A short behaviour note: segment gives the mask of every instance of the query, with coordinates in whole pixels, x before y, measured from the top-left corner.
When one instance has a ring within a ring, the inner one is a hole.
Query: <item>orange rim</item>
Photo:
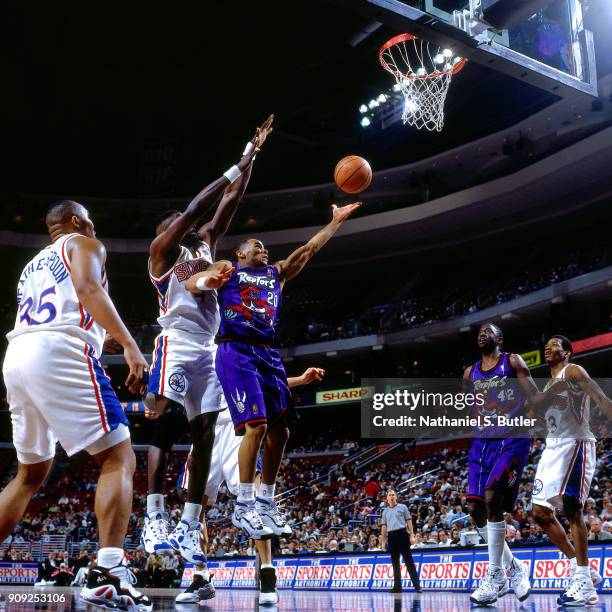
[[[459,62],[449,69],[423,75],[418,75],[414,73],[403,73],[389,65],[382,56],[384,52],[397,44],[411,40],[420,40],[417,36],[407,33],[402,33],[390,39],[382,45],[379,51],[379,60],[383,68],[395,76],[398,77],[413,79],[425,79],[438,77],[450,72],[454,75],[463,69],[466,62],[466,58],[461,58]]]

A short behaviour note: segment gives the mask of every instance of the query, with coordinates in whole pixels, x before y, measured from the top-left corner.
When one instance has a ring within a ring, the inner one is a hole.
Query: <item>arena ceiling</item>
[[[377,61],[377,49],[393,32],[382,26],[357,45],[354,39],[367,24],[365,19],[325,0],[297,3],[272,0],[261,2],[150,5],[125,2],[118,12],[104,5],[75,4],[59,8],[51,3],[36,5],[15,3],[3,14],[8,52],[4,55],[2,113],[4,171],[0,191],[122,197],[187,195],[194,192],[236,160],[254,126],[270,112],[277,114],[276,131],[261,157],[251,188],[257,191],[326,182],[337,159],[351,152],[365,155],[376,169],[395,166],[436,154],[509,126],[554,102],[553,96],[480,66],[470,66],[457,78],[447,102],[447,126],[442,134],[423,133],[397,124],[385,130],[370,130],[360,127],[358,106],[392,85]]]

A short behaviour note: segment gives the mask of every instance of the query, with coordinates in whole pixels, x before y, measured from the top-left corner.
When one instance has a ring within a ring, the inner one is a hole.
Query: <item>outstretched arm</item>
[[[192,275],[185,283],[185,288],[193,294],[198,295],[208,290],[217,289],[221,288],[229,279],[235,270],[230,261],[226,260],[219,260],[211,265],[206,271]]]
[[[155,275],[165,272],[169,262],[174,259],[180,243],[196,224],[210,209],[219,199],[224,190],[232,183],[226,175],[222,175],[196,195],[183,213],[174,219],[166,229],[154,239],[149,248],[152,268]],[[248,154],[242,156],[236,167],[242,174],[251,165],[252,159],[259,149],[256,145]]]
[[[530,405],[536,407],[546,403],[562,389],[566,384],[562,381],[557,381],[544,391],[540,392],[531,375],[529,369],[521,356],[516,354],[511,354],[509,360],[511,365],[515,371],[522,390],[528,399]]]
[[[216,211],[212,220],[202,226],[198,232],[200,239],[207,243],[213,252],[218,240],[227,232],[239,204],[243,197],[249,182],[253,166],[253,158],[239,179],[225,189],[220,203]],[[257,129],[256,134],[250,142],[251,147],[257,146],[260,150],[268,135],[273,131],[272,124],[275,115],[270,115],[264,123]]]
[[[356,202],[339,208],[334,204],[332,205],[333,213],[333,217],[331,222],[316,234],[304,245],[293,252],[285,259],[274,264],[279,274],[282,283],[293,278],[303,269],[306,264],[332,237],[352,212],[361,206],[361,202]]]
[[[124,349],[124,356],[129,368],[129,375],[124,383],[133,393],[144,392],[143,377],[148,365],[117,311],[109,295],[102,285],[102,275],[106,258],[106,252],[102,243],[95,239],[79,235],[68,242],[68,254],[71,264],[71,274],[73,285],[79,301],[91,315],[95,321],[103,327]]]
[[[584,368],[576,364],[570,364],[565,371],[565,381],[577,383],[584,392],[588,394],[591,399],[599,406],[607,418],[612,418],[612,400],[606,396],[598,383],[591,378]]]

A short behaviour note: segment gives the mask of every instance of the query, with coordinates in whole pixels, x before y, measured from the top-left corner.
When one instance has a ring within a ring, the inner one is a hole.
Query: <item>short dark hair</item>
[[[45,221],[48,228],[57,225],[63,224],[68,222],[72,216],[76,216],[82,218],[87,212],[84,206],[77,202],[70,200],[59,200],[51,204],[46,214]]]
[[[484,327],[488,326],[492,328],[494,331],[496,336],[502,340],[502,342],[504,337],[503,332],[499,326],[494,323],[490,321],[484,323],[479,327]]]
[[[560,340],[563,350],[570,353],[570,358],[573,354],[573,346],[571,341],[565,336],[559,334],[555,334],[550,337],[550,339],[556,339]]]
[[[171,210],[167,210],[159,214],[156,219],[155,224],[155,229],[157,229],[161,223],[167,219],[171,216],[175,214],[181,214],[181,211],[173,209]]]
[[[245,239],[244,239],[237,243],[235,245],[232,249],[232,254],[236,254],[239,250],[243,251],[246,244],[247,244],[249,240],[252,240],[249,238]]]

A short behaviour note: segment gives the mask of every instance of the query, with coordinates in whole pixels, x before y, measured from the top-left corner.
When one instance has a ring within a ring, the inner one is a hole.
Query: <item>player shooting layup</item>
[[[157,236],[150,246],[149,272],[159,297],[161,333],[156,340],[154,356],[145,403],[149,417],[155,417],[162,413],[171,401],[184,405],[192,434],[192,468],[187,497],[181,520],[171,535],[167,531],[167,515],[163,510],[163,493],[150,494],[147,499],[147,513],[142,538],[147,553],[162,552],[175,548],[188,562],[205,564],[206,558],[200,546],[201,516],[201,502],[208,476],[217,415],[226,405],[215,371],[216,346],[213,341],[219,325],[219,314],[215,290],[197,297],[185,290],[185,282],[190,276],[211,266],[217,241],[226,231],[249,180],[253,158],[271,130],[272,116],[257,130],[257,136],[247,146],[240,162],[198,194],[183,213],[173,211],[157,226]],[[195,226],[222,195],[221,203],[211,222],[206,224],[196,233]]]
[[[558,599],[558,605],[572,607],[598,604],[598,597],[594,587],[603,579],[598,573],[589,569],[587,534],[583,513],[583,507],[588,495],[596,464],[596,441],[590,430],[590,404],[591,398],[608,417],[612,416],[612,402],[582,367],[570,363],[573,349],[570,339],[556,334],[548,340],[545,346],[544,355],[551,372],[551,379],[547,385],[549,389],[554,381],[565,381],[545,408],[545,420],[548,430],[546,445],[537,467],[532,498],[534,518],[549,536],[551,540],[570,560],[570,581],[566,590]],[[562,509],[570,524],[573,546],[555,515],[554,509]]]
[[[219,289],[219,305],[221,313],[216,366],[237,434],[244,436],[239,449],[239,463],[240,481],[238,498],[232,518],[234,525],[245,530],[255,540],[290,534],[291,530],[275,505],[275,483],[289,433],[284,413],[291,401],[285,372],[279,353],[270,346],[275,334],[274,326],[281,301],[281,292],[285,282],[296,276],[306,264],[338,230],[342,224],[361,204],[355,203],[339,208],[333,205],[333,218],[331,222],[285,260],[269,265],[267,251],[260,240],[250,239],[241,242],[236,250],[237,262],[219,261],[208,271],[196,274],[187,282],[187,289],[198,293],[215,288]],[[262,485],[256,502],[254,486],[257,457],[264,438]],[[262,556],[261,583],[273,582],[274,570],[270,560]]]
[[[113,608],[146,611],[153,609],[149,599],[131,587],[129,571],[122,563],[124,541],[132,506],[132,491],[135,457],[131,445],[127,419],[99,359],[106,329],[122,347],[130,372],[125,384],[133,393],[143,393],[143,377],[147,364],[108,296],[104,247],[95,237],[94,227],[85,208],[74,201],[62,201],[53,205],[47,213],[46,222],[52,243],[37,254],[22,271],[17,290],[18,310],[14,330],[7,335],[9,342],[3,368],[13,427],[13,439],[18,459],[18,473],[0,494],[0,541],[4,540],[20,520],[28,504],[50,472],[57,439],[70,457],[82,449],[91,454],[101,468],[95,499],[95,509],[99,530],[98,566],[91,568],[81,595],[88,602]]]

